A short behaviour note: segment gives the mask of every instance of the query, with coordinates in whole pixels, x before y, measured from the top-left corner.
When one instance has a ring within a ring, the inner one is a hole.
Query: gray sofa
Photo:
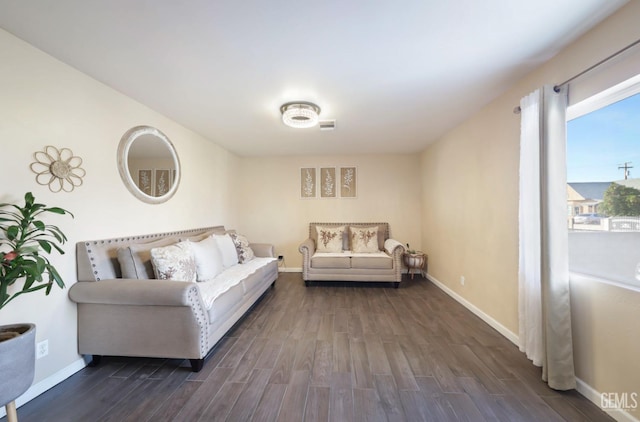
[[[201,240],[214,233],[225,234],[225,227],[217,226],[183,231],[82,242],[77,243],[77,264],[78,282],[69,289],[69,297],[78,304],[78,350],[80,354],[93,356],[96,365],[102,356],[129,356],[190,359],[193,371],[200,371],[208,353],[225,334],[263,295],[278,277],[277,261],[274,257],[274,246],[269,244],[249,244],[257,258],[246,263],[231,267],[232,272],[227,274],[227,278],[240,277],[239,281],[215,297],[206,297],[205,283],[153,279],[149,252],[151,248],[187,239],[193,242]],[[138,278],[122,278],[121,264],[123,257],[118,255],[120,249],[121,254],[133,258],[125,265],[134,265]]]
[[[402,255],[406,249],[400,242],[389,237],[389,223],[319,223],[315,222],[309,224],[309,237],[298,247],[303,256],[302,274],[305,284],[309,285],[309,281],[350,281],[373,282],[392,282],[397,289],[402,279]],[[377,251],[372,253],[352,253],[349,237],[349,227],[360,228],[377,227],[378,243]],[[344,226],[346,227],[342,240],[342,251],[334,253],[318,252],[318,237],[317,226],[333,228]]]

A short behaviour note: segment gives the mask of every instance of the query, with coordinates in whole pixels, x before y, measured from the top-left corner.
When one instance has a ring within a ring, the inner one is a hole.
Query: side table
[[[403,252],[403,261],[407,269],[407,274],[411,274],[411,279],[413,279],[414,272],[413,274],[410,270],[419,270],[421,276],[427,262],[427,255],[422,252],[418,251],[414,253]]]

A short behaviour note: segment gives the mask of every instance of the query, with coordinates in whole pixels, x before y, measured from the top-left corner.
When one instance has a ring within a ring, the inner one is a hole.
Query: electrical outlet
[[[460,283],[463,287],[465,284],[465,278],[466,277],[462,276],[460,278]]]
[[[36,359],[39,359],[48,355],[48,340],[44,340],[36,344]]]
[[[279,255],[278,258],[279,261],[282,261],[284,259],[283,255]]]

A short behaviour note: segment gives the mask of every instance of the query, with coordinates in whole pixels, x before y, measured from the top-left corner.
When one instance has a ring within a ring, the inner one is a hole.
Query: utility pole
[[[624,179],[627,180],[630,173],[630,169],[634,167],[629,165],[633,163],[630,162],[625,162],[624,165],[621,165],[617,168],[620,169],[624,169]]]

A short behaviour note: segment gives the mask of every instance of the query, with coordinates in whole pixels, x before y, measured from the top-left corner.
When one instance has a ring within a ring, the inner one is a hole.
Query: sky
[[[567,122],[567,182],[607,182],[624,179],[624,170],[617,168],[626,162],[633,167],[630,171],[630,178],[640,178],[640,93]]]

